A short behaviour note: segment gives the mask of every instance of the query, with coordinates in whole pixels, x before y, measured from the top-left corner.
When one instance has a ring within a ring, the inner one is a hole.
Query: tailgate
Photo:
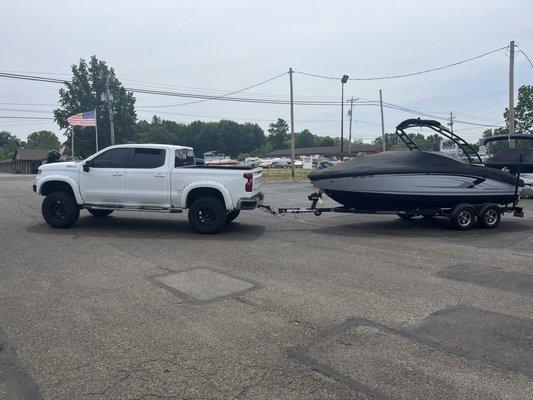
[[[253,181],[252,192],[256,192],[259,191],[262,185],[262,170],[261,168],[257,168],[250,171],[253,175]]]

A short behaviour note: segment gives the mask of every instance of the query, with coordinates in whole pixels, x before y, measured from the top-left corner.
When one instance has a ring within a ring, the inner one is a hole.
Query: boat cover
[[[520,170],[523,173],[533,173],[533,148],[507,148],[500,151],[494,156],[486,160],[484,163],[487,167],[499,169],[508,168],[511,173],[517,173],[520,159],[520,155],[522,155],[522,164]]]
[[[517,179],[511,174],[497,169],[490,168],[480,165],[467,164],[439,154],[420,151],[389,151],[370,155],[359,156],[325,169],[312,172],[307,177],[312,181],[352,176],[384,174],[410,174],[414,173],[443,174],[480,177],[515,184]]]

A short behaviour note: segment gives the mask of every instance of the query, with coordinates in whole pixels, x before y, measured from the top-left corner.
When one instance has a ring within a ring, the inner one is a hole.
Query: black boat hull
[[[451,208],[462,203],[475,204],[494,203],[503,205],[512,203],[515,198],[513,194],[487,195],[465,195],[463,196],[412,194],[407,195],[343,191],[339,190],[325,190],[325,193],[334,200],[348,208],[364,211],[400,211],[431,210],[443,208]]]

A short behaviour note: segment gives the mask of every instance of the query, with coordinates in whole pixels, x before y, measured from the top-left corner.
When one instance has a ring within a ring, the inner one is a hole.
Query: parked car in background
[[[270,166],[270,168],[287,168],[289,165],[290,164],[286,161],[274,161]]]

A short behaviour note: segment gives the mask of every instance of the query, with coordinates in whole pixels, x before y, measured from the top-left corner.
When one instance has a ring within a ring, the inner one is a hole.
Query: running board
[[[111,210],[136,211],[144,211],[161,212],[178,213],[182,213],[184,210],[172,207],[143,206],[127,206],[108,204],[104,205],[100,205],[84,204],[81,208],[85,209],[92,208],[90,209]]]

